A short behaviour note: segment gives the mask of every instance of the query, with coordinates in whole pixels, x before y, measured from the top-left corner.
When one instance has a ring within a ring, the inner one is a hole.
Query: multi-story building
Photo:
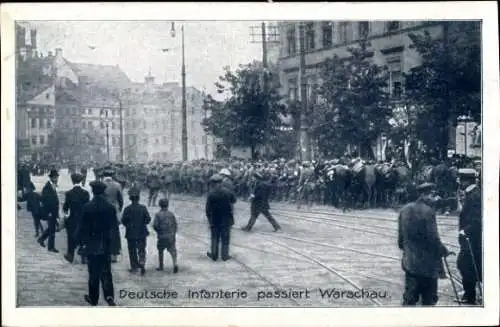
[[[141,162],[156,161],[182,161],[182,106],[182,88],[176,83],[156,84],[154,76],[149,72],[143,83],[134,83],[127,100],[125,131],[126,146],[128,150],[128,159]],[[206,135],[201,124],[205,113],[203,109],[203,94],[195,88],[187,86],[186,91],[187,125],[188,139],[188,160],[192,160],[204,158],[212,158],[213,154],[211,137]]]
[[[309,21],[307,22],[282,22],[278,23],[281,44],[279,65],[281,92],[284,97],[293,100],[298,100],[300,96],[299,65],[300,64],[299,33],[300,24],[303,24],[304,32],[305,62],[305,78],[307,82],[307,91],[308,97],[312,96],[314,87],[320,83],[319,72],[321,64],[327,59],[336,55],[341,58],[345,58],[349,56],[348,48],[365,38],[370,42],[371,57],[374,63],[388,67],[389,71],[388,89],[394,108],[398,110],[398,102],[403,92],[403,75],[421,63],[421,59],[416,50],[410,47],[411,43],[410,33],[428,31],[432,37],[443,37],[444,25],[442,21]],[[375,148],[381,148],[378,144]],[[317,99],[312,99],[313,103]]]

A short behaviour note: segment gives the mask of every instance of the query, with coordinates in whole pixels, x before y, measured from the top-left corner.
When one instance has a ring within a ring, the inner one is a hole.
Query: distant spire
[[[151,71],[151,66],[149,66],[148,72],[148,76],[152,76]]]

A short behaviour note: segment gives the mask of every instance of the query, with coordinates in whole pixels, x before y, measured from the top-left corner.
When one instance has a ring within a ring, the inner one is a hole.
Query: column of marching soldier
[[[152,220],[146,206],[139,204],[141,190],[134,186],[127,192],[132,203],[123,210],[123,186],[113,179],[114,172],[111,166],[102,170],[102,177],[90,183],[93,195],[91,200],[89,194],[82,186],[85,177],[78,173],[71,174],[73,188],[65,193],[65,199],[62,207],[65,217],[59,221],[59,202],[57,194],[58,171],[54,169],[48,174],[49,180],[44,186],[40,194],[36,193],[33,183],[29,182],[24,198],[27,202],[27,210],[32,214],[38,243],[44,247],[46,239],[49,252],[59,252],[54,246],[55,232],[65,227],[67,234],[67,252],[63,257],[72,264],[77,247],[82,263],[87,263],[89,278],[89,292],[83,297],[90,305],[97,305],[99,297],[99,286],[101,282],[106,303],[115,306],[111,266],[121,251],[119,227],[119,217],[121,212],[121,222],[125,227],[131,268],[129,272],[134,273],[140,270],[141,276],[145,274],[147,226]],[[446,258],[451,253],[441,242],[437,227],[435,208],[435,184],[423,183],[417,188],[420,196],[417,200],[406,205],[400,211],[398,229],[398,246],[403,252],[402,265],[405,275],[405,286],[402,305],[434,305],[438,300],[437,291],[439,278],[446,278],[445,266],[453,285],[453,281]],[[456,264],[462,276],[464,294],[460,300],[454,286],[457,302],[476,305],[476,285],[482,283],[482,212],[480,187],[475,184],[477,176],[463,176],[461,182],[466,194],[459,218],[459,238],[460,250]],[[230,231],[234,223],[233,209],[236,198],[228,169],[223,169],[210,177],[210,190],[207,197],[205,209],[211,236],[211,246],[206,255],[215,262],[218,258],[220,245],[222,261],[229,260]],[[175,241],[177,229],[176,216],[168,209],[170,200],[166,197],[159,200],[160,209],[154,216],[153,228],[156,232],[159,263],[157,270],[163,270],[164,250],[168,251],[172,258],[174,274],[178,272]],[[260,212],[268,219],[276,232],[282,228],[270,213],[269,197],[271,186],[259,172],[254,172],[256,181],[250,196],[251,215],[249,223],[241,229],[250,232]],[[149,197],[149,205],[155,205],[157,193],[153,191]],[[47,221],[47,228],[43,230],[41,220]]]

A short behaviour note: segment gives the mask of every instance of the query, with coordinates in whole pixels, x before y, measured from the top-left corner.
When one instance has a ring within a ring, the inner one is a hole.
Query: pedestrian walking
[[[103,182],[106,186],[105,191],[105,198],[110,204],[114,206],[115,210],[117,213],[117,224],[119,221],[119,216],[122,211],[123,207],[123,198],[121,185],[113,179],[115,172],[112,167],[109,166],[104,169],[102,173],[103,177]],[[117,262],[117,258],[121,251],[121,242],[119,237],[118,239],[114,240],[115,246],[112,248],[117,252],[112,254],[112,261],[113,263]]]
[[[462,210],[459,215],[459,241],[460,249],[457,261],[457,267],[462,277],[462,281],[464,292],[463,297],[461,301],[466,304],[473,305],[477,303],[476,292],[477,283],[482,284],[482,207],[481,190],[475,183],[475,176],[462,176],[460,179],[463,187],[465,187],[465,199]]]
[[[35,237],[39,237],[43,232],[43,228],[41,222],[43,213],[42,212],[42,207],[41,196],[35,190],[34,183],[30,182],[27,187],[27,194],[26,192],[25,197],[27,204],[27,211],[31,213],[33,219],[35,232]]]
[[[156,170],[153,170],[147,177],[147,186],[149,191],[148,202],[148,206],[156,206],[156,201],[161,187],[160,180],[158,174]]]
[[[38,239],[38,243],[43,247],[45,247],[44,241],[48,239],[48,251],[56,253],[60,252],[55,248],[55,235],[57,227],[59,215],[59,201],[57,193],[57,185],[59,174],[57,170],[51,169],[49,175],[49,181],[45,185],[42,190],[41,196],[41,200],[43,209],[43,218],[48,221],[48,226],[42,235]]]
[[[451,254],[442,243],[440,239],[437,227],[436,216],[433,206],[433,193],[435,189],[435,184],[429,183],[424,183],[417,188],[421,196],[414,202],[408,204],[403,207],[399,215],[398,226],[398,246],[403,251],[402,266],[405,273],[405,288],[403,298],[403,305],[408,306],[415,306],[421,298],[421,304],[425,306],[431,306],[436,304],[438,300],[438,279],[443,271],[442,258]]]
[[[250,197],[251,204],[250,209],[250,218],[246,226],[241,229],[245,231],[250,231],[253,227],[258,217],[261,213],[264,215],[274,228],[274,231],[278,231],[281,227],[271,214],[270,211],[269,197],[271,190],[271,186],[268,182],[264,181],[261,173],[257,172],[254,175],[257,180],[255,188],[253,193]]]
[[[75,173],[70,176],[74,187],[65,194],[65,200],[63,206],[63,211],[66,215],[69,214],[65,220],[65,224],[67,236],[67,251],[64,257],[68,262],[72,263],[74,259],[74,254],[78,245],[77,238],[77,229],[81,222],[84,205],[90,201],[90,194],[82,187],[83,177],[81,174]]]
[[[146,247],[146,240],[149,233],[147,227],[151,220],[150,214],[144,205],[139,204],[140,196],[140,190],[136,188],[129,189],[129,198],[132,203],[123,210],[122,223],[126,229],[126,233],[125,237],[127,240],[130,263],[131,267],[129,271],[132,273],[140,269],[141,275],[145,275]]]
[[[119,239],[119,235],[117,215],[115,207],[108,202],[104,197],[104,193],[106,186],[103,182],[98,181],[94,181],[90,183],[94,197],[91,201],[84,205],[82,219],[79,231],[79,236],[80,244],[84,247],[87,258],[87,262],[89,278],[88,283],[89,292],[84,297],[85,301],[94,306],[98,305],[99,295],[99,286],[102,285],[105,301],[111,306],[115,306],[114,295],[114,288],[111,267],[111,255],[117,252],[115,240]]]
[[[207,197],[206,206],[206,215],[209,223],[211,236],[211,251],[207,252],[207,256],[214,261],[217,261],[219,256],[219,244],[221,244],[221,254],[222,260],[226,261],[231,258],[229,254],[230,240],[230,229],[234,223],[233,210],[233,205],[236,201],[235,195],[221,185],[223,179],[221,175],[216,174],[209,179],[212,183],[212,189]]]
[[[153,224],[153,228],[157,234],[157,245],[159,262],[158,271],[164,271],[164,250],[166,249],[171,256],[173,265],[173,272],[178,273],[177,256],[176,243],[177,223],[175,215],[169,210],[169,201],[166,197],[159,200],[160,211],[155,216]]]

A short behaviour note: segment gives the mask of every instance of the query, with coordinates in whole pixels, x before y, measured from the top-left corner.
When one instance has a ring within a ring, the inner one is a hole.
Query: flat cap
[[[231,175],[231,171],[230,173],[229,169],[225,168],[223,169],[218,173],[221,175],[230,177]]]
[[[96,194],[103,194],[106,188],[106,184],[98,180],[95,180],[90,183],[91,188],[93,193]]]
[[[223,176],[219,174],[215,174],[211,176],[210,179],[211,182],[221,182],[223,180]]]
[[[71,175],[71,181],[76,184],[76,183],[80,183],[83,179],[83,176],[79,173],[74,173],[72,174]]]
[[[436,184],[428,182],[426,182],[417,186],[417,191],[421,191],[419,192],[425,191],[432,190],[436,188]]]
[[[137,187],[133,187],[129,189],[128,194],[130,196],[140,196],[140,191]]]
[[[48,176],[50,177],[54,177],[59,176],[59,174],[57,170],[55,169],[51,169]]]

